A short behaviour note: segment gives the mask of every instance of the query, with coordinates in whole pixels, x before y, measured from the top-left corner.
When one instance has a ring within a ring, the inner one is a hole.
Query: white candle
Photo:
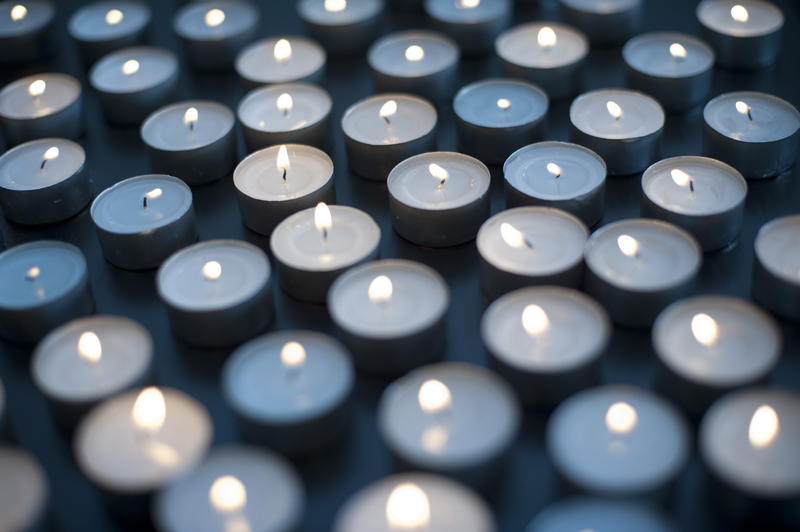
[[[380,31],[380,20],[385,7],[385,0],[301,0],[297,5],[298,14],[305,24],[310,35],[321,43],[326,50],[333,55],[348,55],[362,53]]]
[[[67,26],[70,37],[75,41],[85,64],[90,65],[103,56],[115,50],[140,44],[151,21],[151,9],[145,4],[137,1],[127,0],[108,0],[94,3],[81,7],[70,17]]]
[[[0,15],[0,63],[21,65],[35,62],[41,58],[52,54],[52,24],[56,10],[54,3],[48,0],[27,0],[23,2],[7,1],[2,4],[3,11]]]
[[[300,81],[315,82],[320,81],[324,72],[327,56],[326,51],[316,42],[308,38],[296,36],[273,37],[255,42],[242,50],[238,55],[235,62],[235,69],[242,80],[249,86]]]
[[[624,41],[638,33],[642,24],[644,8],[644,0],[560,0],[560,5],[565,21],[579,28],[586,33],[594,44],[610,44]]]
[[[595,530],[616,530],[622,527],[630,531],[672,532],[676,530],[674,523],[658,509],[637,501],[600,498],[582,495],[574,495],[563,498],[551,503],[536,515],[525,530],[525,532],[544,532],[576,530],[583,530],[593,526]]]
[[[427,15],[433,20],[434,26],[448,35],[459,44],[464,54],[475,56],[487,55],[491,53],[494,41],[498,34],[506,28],[510,21],[513,13],[513,1],[506,0],[425,0],[424,7]]]
[[[752,291],[754,299],[772,311],[786,318],[800,322],[800,216],[794,215],[775,219],[762,226],[756,236],[754,246],[754,261]]]
[[[3,444],[0,448],[0,489],[5,495],[0,501],[0,530],[27,530],[46,529],[49,525],[50,486],[46,472],[34,457],[24,450]]]

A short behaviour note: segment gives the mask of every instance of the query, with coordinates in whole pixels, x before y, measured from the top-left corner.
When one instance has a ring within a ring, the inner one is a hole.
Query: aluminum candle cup
[[[782,341],[780,329],[775,321],[758,307],[744,300],[725,296],[697,296],[673,303],[660,314],[653,326],[652,341],[660,366],[660,388],[679,406],[691,414],[701,415],[718,397],[731,390],[766,382],[781,355]]]
[[[703,110],[704,126],[704,146],[706,154],[729,164],[737,169],[748,179],[757,179],[775,176],[787,170],[794,164],[797,154],[800,124],[800,114],[792,104],[769,94],[754,92],[733,92],[720,95],[708,102]]]
[[[236,0],[217,0],[190,3],[184,6],[177,12],[173,21],[173,29],[181,40],[188,62],[195,68],[202,70],[214,70],[231,69],[239,51],[254,38],[259,22],[259,11],[254,5]]]
[[[573,214],[589,227],[596,225],[604,214],[605,202],[606,165],[602,158],[592,151],[580,145],[554,141],[546,141],[529,145],[519,149],[508,158],[503,166],[506,206],[513,207],[530,205],[554,207]]]
[[[92,204],[91,214],[105,259],[121,268],[134,270],[156,268],[172,253],[195,242],[197,237],[191,190],[182,180],[166,175],[150,174],[130,178],[117,183],[101,193]]]
[[[472,486],[485,487],[502,472],[510,448],[517,434],[520,421],[520,409],[512,389],[501,379],[485,368],[465,363],[442,363],[423,367],[409,373],[389,385],[382,394],[378,406],[378,426],[383,442],[403,466],[444,474]]]
[[[153,47],[132,47],[122,49],[108,54],[94,64],[89,73],[89,83],[97,91],[101,106],[106,117],[110,122],[121,125],[137,125],[154,110],[172,100],[177,90],[178,76],[178,61],[174,53],[165,49]]]
[[[714,251],[725,247],[737,239],[740,232],[744,211],[744,203],[748,188],[745,180],[737,170],[727,164],[709,158],[693,156],[681,156],[662,160],[649,167],[642,175],[642,215],[671,222],[694,236],[704,251]]]
[[[81,7],[70,17],[67,28],[70,36],[76,43],[80,54],[87,65],[116,50],[137,45],[143,41],[144,35],[151,22],[151,9],[145,4],[137,1],[125,0],[110,0],[98,2]]]
[[[660,311],[674,301],[686,296],[692,287],[702,262],[702,251],[693,237],[683,230],[667,222],[645,219],[628,219],[606,225],[594,232],[587,242],[584,253],[586,268],[584,290],[604,306],[616,324],[633,327],[650,327]]]
[[[282,288],[290,295],[298,300],[324,303],[330,286],[345,270],[368,261],[377,259],[381,233],[380,228],[367,213],[351,207],[333,205],[329,207],[323,203],[315,207],[298,212],[288,217],[275,228],[270,239],[270,248],[276,260],[276,272]]]
[[[449,290],[444,280],[436,271],[422,264],[404,260],[380,260],[356,267],[339,276],[328,292],[328,310],[342,340],[349,349],[358,368],[367,372],[396,375],[441,358],[445,347],[445,314],[449,305]]]
[[[661,146],[661,137],[665,120],[664,111],[656,100],[640,92],[621,89],[603,89],[585,93],[577,97],[570,106],[570,136],[572,141],[590,148],[604,159],[610,175],[628,175],[640,172],[658,158]]]
[[[477,236],[476,243],[480,258],[480,276],[482,293],[491,301],[508,292],[530,285],[561,285],[578,288],[583,276],[583,250],[589,233],[582,222],[573,216],[560,210],[546,207],[521,207],[504,211],[488,219],[481,227]]]
[[[678,532],[676,528],[663,516],[648,505],[631,501],[583,496],[572,496],[552,503],[536,515],[524,532],[573,532],[577,530],[615,530],[661,532]]]
[[[567,23],[577,27],[587,34],[593,44],[608,45],[625,41],[641,31],[644,7],[642,0],[606,0],[602,2],[595,0],[560,0],[560,4],[562,15]]]
[[[173,332],[181,339],[190,344],[205,347],[223,347],[237,344],[254,336],[266,328],[273,315],[271,284],[271,271],[267,255],[254,245],[236,240],[212,240],[195,244],[176,252],[164,262],[157,273],[156,285],[159,296],[165,303]]]
[[[410,95],[398,94],[382,94],[367,98],[353,105],[346,110],[342,118],[342,129],[344,133],[348,163],[354,172],[368,179],[385,180],[393,168],[402,161],[414,155],[435,149],[436,141],[437,111],[428,101]]]
[[[433,247],[444,247],[458,245],[474,239],[480,227],[490,213],[489,188],[491,177],[489,170],[483,163],[469,156],[453,152],[430,152],[411,157],[398,164],[390,173],[387,180],[393,229],[402,237],[416,244]]]
[[[703,37],[716,51],[718,65],[725,67],[751,69],[757,69],[773,63],[780,52],[781,32],[784,22],[784,16],[780,9],[771,3],[759,0],[704,0],[696,7],[696,15],[702,27]]]
[[[248,152],[280,144],[304,144],[320,147],[330,144],[330,114],[332,106],[331,97],[323,88],[303,83],[279,84],[257,88],[246,95],[240,103],[237,112],[238,119],[241,124]]]
[[[393,532],[400,529],[456,530],[460,532],[494,532],[496,528],[490,508],[479,496],[470,489],[445,477],[424,473],[400,473],[381,479],[362,489],[345,502],[335,518],[333,528],[334,532]]]
[[[154,521],[157,529],[163,531],[191,530],[195,532],[221,532],[237,530],[247,530],[261,532],[279,532],[295,530],[302,518],[305,498],[301,480],[290,463],[278,455],[267,450],[243,446],[227,445],[213,449],[205,460],[186,476],[162,490],[154,500]]]
[[[589,42],[585,35],[576,29],[563,24],[552,22],[531,22],[511,28],[498,37],[495,44],[495,50],[500,59],[504,74],[510,77],[522,78],[534,82],[545,90],[552,99],[563,99],[578,93],[583,85],[582,72],[589,50]]]
[[[169,105],[156,111],[148,117],[141,126],[140,135],[147,148],[152,170],[157,173],[162,173],[178,177],[190,185],[200,185],[214,181],[230,173],[238,162],[234,114],[227,106],[213,101],[191,100]]]
[[[298,14],[305,24],[309,34],[315,39],[321,43],[327,52],[333,55],[340,55],[361,54],[376,37],[380,29],[380,22],[384,9],[384,0],[301,0],[297,5]]]
[[[800,247],[796,244],[800,233],[800,216],[795,215],[775,219],[761,227],[755,239],[752,290],[753,298],[766,308],[785,318],[800,322]]]
[[[238,203],[244,225],[261,234],[269,236],[277,225],[293,213],[316,206],[320,202],[333,203],[335,199],[335,191],[333,178],[333,162],[325,152],[309,146],[289,144],[266,148],[253,153],[241,161],[234,170],[233,181],[236,188]]]
[[[20,64],[31,63],[46,55],[50,54],[52,46],[50,40],[52,34],[51,30],[55,12],[55,7],[52,2],[45,0],[28,0],[21,2],[14,0],[0,1],[0,63],[9,64]]]
[[[466,55],[490,55],[495,39],[509,24],[512,16],[513,6],[510,0],[439,0],[425,0],[424,7],[427,14],[432,20],[434,27],[448,35],[460,45],[462,52]]]
[[[712,85],[712,69],[715,57],[712,49],[704,42],[688,35],[677,33],[656,32],[637,36],[626,43],[622,51],[623,58],[626,64],[628,84],[631,88],[650,94],[657,99],[667,112],[681,112],[692,108],[706,101]]]
[[[95,305],[91,296],[85,257],[77,247],[63,242],[41,240],[9,248],[0,255],[0,277],[7,282],[0,283],[0,336],[13,341],[31,343],[38,341],[53,329],[72,319],[91,314]]]
[[[52,524],[48,517],[50,490],[46,472],[33,456],[24,450],[2,444],[0,448],[0,492],[5,495],[0,500],[0,530],[22,530],[30,532],[42,532],[52,529]]]
[[[255,42],[242,50],[237,56],[235,62],[235,68],[239,76],[248,87],[253,88],[266,84],[284,83],[298,81],[304,81],[312,83],[320,82],[324,73],[327,56],[325,49],[316,42],[307,38],[295,36],[288,37],[273,37]]]
[[[136,322],[123,317],[98,315],[71,321],[48,334],[37,346],[31,358],[31,373],[34,383],[48,401],[52,413],[59,424],[68,428],[74,426],[82,416],[98,403],[127,389],[144,385],[150,374],[153,355],[153,341],[149,332]]]
[[[400,92],[416,94],[437,103],[441,103],[451,98],[456,88],[460,52],[457,44],[449,38],[432,31],[415,30],[393,33],[385,36],[376,41],[368,50],[367,57],[377,92]]]
[[[521,81],[502,79],[492,79],[475,82],[459,90],[454,99],[453,104],[459,136],[459,145],[464,151],[488,164],[501,164],[515,150],[527,144],[539,140],[545,136],[546,118],[549,106],[547,95],[534,85]]]
[[[71,76],[58,73],[44,73],[21,78],[5,86],[0,92],[0,124],[7,146],[13,146],[29,140],[46,137],[61,137],[75,140],[84,132],[84,122],[80,81]]]
[[[225,401],[235,414],[240,432],[244,439],[267,446],[285,454],[302,454],[321,450],[343,435],[348,425],[349,417],[349,401],[355,378],[349,354],[339,342],[323,334],[309,331],[281,331],[256,338],[238,348],[226,362],[222,376],[222,384]]]
[[[481,337],[495,368],[515,389],[525,405],[553,406],[577,391],[597,384],[600,380],[600,363],[611,337],[611,323],[606,311],[590,298],[575,289],[547,286],[520,289],[507,294],[491,304],[484,314],[481,323]]]

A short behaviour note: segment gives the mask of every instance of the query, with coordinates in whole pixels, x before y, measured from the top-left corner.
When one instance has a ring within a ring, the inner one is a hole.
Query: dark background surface
[[[237,441],[233,419],[220,398],[219,370],[228,352],[210,352],[190,348],[178,342],[169,331],[166,313],[155,292],[153,271],[128,273],[104,262],[87,208],[72,220],[39,229],[0,223],[5,247],[46,237],[77,244],[86,254],[98,313],[125,315],[145,325],[155,338],[156,383],[185,390],[207,406],[214,420],[216,444]],[[400,239],[391,229],[385,184],[364,180],[349,173],[339,121],[346,107],[373,92],[368,69],[363,57],[329,61],[324,85],[334,99],[331,136],[338,203],[355,206],[372,214],[383,231],[381,255],[421,261],[437,269],[449,282],[452,300],[447,320],[448,345],[445,358],[485,365],[488,359],[479,336],[479,323],[485,304],[480,296],[475,243],[443,250],[423,249]],[[1,343],[0,375],[7,388],[10,423],[19,443],[34,454],[46,468],[51,483],[54,520],[62,529],[79,531],[116,529],[99,495],[75,467],[69,439],[55,428],[44,400],[31,381],[28,368],[30,349]],[[327,530],[338,508],[356,489],[395,471],[389,453],[380,441],[375,421],[375,405],[386,382],[359,375],[354,398],[354,422],[344,442],[333,450],[297,464],[309,497],[302,529],[312,531]],[[55,34],[60,50],[53,62],[2,71],[2,84],[27,74],[50,71],[70,72],[82,81],[88,129],[83,140],[94,194],[122,179],[150,171],[137,128],[117,129],[107,125],[65,28],[68,16],[83,2],[59,0]],[[749,297],[754,235],[762,224],[781,215],[800,211],[800,183],[792,172],[775,179],[750,183],[743,229],[738,242],[722,252],[706,255],[696,291]],[[543,448],[544,414],[527,414],[501,485],[489,498],[502,531],[521,531],[535,514],[558,496],[554,473]],[[776,66],[750,74],[716,70],[713,95],[732,90],[761,89],[800,105],[800,74],[796,55],[800,47],[799,5],[793,0],[777,0],[786,17],[781,58]],[[200,239],[233,238],[248,240],[267,250],[268,240],[244,229],[241,223],[230,176],[213,184],[193,189]],[[615,329],[603,370],[605,382],[651,386],[655,367],[649,332]],[[680,480],[675,501],[667,508],[683,530],[724,530],[706,504],[702,468],[696,455]],[[211,98],[235,108],[245,91],[234,74],[194,74],[181,59],[180,98]],[[692,0],[647,0],[644,31],[671,30],[700,34]],[[663,156],[701,154],[702,112],[698,109],[684,116],[669,116],[665,126]],[[331,324],[325,307],[297,303],[276,289],[277,320],[270,329],[308,328],[331,332]],[[639,215],[640,178],[636,176],[608,180],[604,223]],[[591,51],[586,89],[625,86],[624,67],[618,48]],[[258,36],[304,33],[291,0],[261,1],[262,21]],[[800,334],[796,326],[784,323],[785,349],[771,385],[800,389]],[[178,5],[170,1],[152,2],[153,22],[147,42],[182,52],[170,24]],[[461,61],[461,84],[499,74],[497,58]],[[555,1],[517,7],[514,24],[540,19],[559,20]],[[439,109],[439,149],[457,150],[453,112],[449,104]],[[549,139],[567,140],[569,100],[551,105]],[[386,18],[386,30],[428,25],[424,14],[410,12]],[[493,168],[492,213],[503,209],[502,172]]]

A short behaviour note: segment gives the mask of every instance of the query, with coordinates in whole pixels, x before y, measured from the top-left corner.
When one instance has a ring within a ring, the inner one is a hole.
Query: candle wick
[[[285,183],[287,179],[287,170],[288,169],[284,168],[282,170],[282,178]]]
[[[442,179],[441,178],[439,185],[438,183],[437,190],[438,190],[442,188],[446,181],[446,178]]]
[[[44,158],[43,159],[40,166],[40,171],[42,171],[43,170],[48,159]]]
[[[147,195],[143,196],[143,207],[145,210],[148,206],[147,199]]]
[[[747,111],[747,116],[750,121],[752,121],[753,120],[751,112],[751,108],[752,107],[748,106]]]
[[[323,228],[322,231],[323,237],[323,241],[324,239],[327,243],[328,235],[328,230],[327,228]]]
[[[284,117],[288,117],[289,113],[289,109],[284,109],[283,111],[283,115]]]
[[[384,116],[383,119],[386,121],[387,125],[391,126],[391,122],[388,116]]]
[[[535,248],[531,241],[526,237],[524,237],[524,242],[525,246],[529,248],[530,250],[534,250]]]
[[[190,121],[189,124],[190,133],[194,131],[194,121]]]
[[[689,182],[689,188],[691,193],[694,193],[695,189],[694,188],[694,183],[693,179],[690,179]]]

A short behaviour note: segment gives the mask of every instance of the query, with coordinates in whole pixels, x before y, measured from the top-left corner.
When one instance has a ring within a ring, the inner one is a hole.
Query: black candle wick
[[[284,168],[282,170],[282,178],[284,182],[286,181],[287,177],[287,170],[288,169]]]
[[[43,159],[40,166],[40,171],[43,170],[48,159],[47,158],[43,158]]]
[[[143,208],[145,208],[145,210],[148,206],[147,199],[147,195],[143,196]]]
[[[694,191],[694,183],[693,179],[690,179],[689,182],[689,187],[691,192],[693,193]]]

